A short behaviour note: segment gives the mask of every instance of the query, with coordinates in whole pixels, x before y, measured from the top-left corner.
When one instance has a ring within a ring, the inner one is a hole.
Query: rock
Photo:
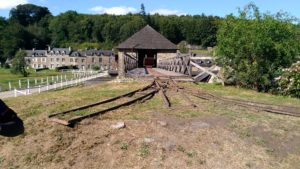
[[[164,127],[165,127],[169,124],[165,121],[157,121],[158,124]]]
[[[146,137],[145,139],[144,137],[144,142],[146,143],[150,143],[155,141],[155,139],[150,137]]]
[[[125,123],[123,122],[119,122],[116,124],[111,126],[111,128],[116,129],[121,129],[126,127]]]
[[[201,121],[197,121],[199,122],[192,122],[190,126],[192,130],[194,130],[208,128],[211,126],[209,124]]]
[[[173,142],[169,141],[167,142],[163,145],[163,148],[168,151],[172,151],[176,149],[176,144]]]

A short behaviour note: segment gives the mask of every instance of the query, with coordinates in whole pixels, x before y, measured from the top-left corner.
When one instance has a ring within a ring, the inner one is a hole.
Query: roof
[[[26,50],[27,56],[28,57],[47,57],[45,55],[47,51],[48,50]]]
[[[32,49],[34,50],[26,50],[27,56],[25,57],[48,57],[46,56],[50,54],[50,52],[53,52],[53,54],[62,54],[67,55],[73,57],[78,57],[95,56],[111,56],[113,55],[113,51],[109,50],[102,50],[92,49],[88,49],[81,51],[74,50],[72,51],[71,52],[69,48],[54,48],[50,51],[46,50],[38,50]]]
[[[177,46],[162,35],[151,27],[151,26],[148,25],[142,29],[129,38],[118,46],[117,49],[147,49],[166,50],[176,50],[177,48]]]

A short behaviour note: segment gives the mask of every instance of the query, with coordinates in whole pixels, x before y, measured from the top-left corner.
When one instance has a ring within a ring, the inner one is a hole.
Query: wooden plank
[[[206,70],[208,69],[206,69],[191,61],[190,64],[203,71],[209,74],[214,77],[216,77],[220,79],[217,75],[209,71]]]
[[[50,118],[55,116],[67,114],[72,112],[86,109],[91,107],[96,106],[110,102],[114,101],[121,98],[135,94],[137,92],[143,91],[151,87],[152,85],[153,87],[154,82],[151,83],[151,84],[147,86],[140,89],[138,89],[134,91],[117,96],[106,100],[95,103],[88,105],[73,109],[63,112],[59,113],[52,114],[48,116]]]
[[[50,118],[50,121],[61,124],[66,126],[70,125],[69,124],[67,121],[56,118]]]
[[[190,57],[191,60],[215,60],[211,57]]]
[[[130,105],[151,95],[153,95],[159,90],[157,89],[156,89],[152,91],[147,94],[134,99],[118,105],[112,107],[104,110],[99,111],[99,112],[94,113],[79,117],[74,118],[70,120],[68,120],[68,123],[72,125],[83,120],[84,119],[94,117],[105,113],[110,111],[115,110],[121,107]]]
[[[156,86],[160,89],[159,92],[163,99],[166,107],[168,108],[171,107],[171,104],[168,98],[164,92],[162,87],[155,79],[155,82]]]

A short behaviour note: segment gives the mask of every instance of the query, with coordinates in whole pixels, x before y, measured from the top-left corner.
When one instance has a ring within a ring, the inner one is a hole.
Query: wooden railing
[[[137,68],[137,61],[136,57],[130,55],[126,53],[125,54],[124,60],[125,66],[125,70],[127,71]]]
[[[171,58],[160,60],[158,64],[158,68],[164,69],[166,70],[175,72],[190,76],[191,77],[196,81],[208,81],[212,78],[222,82],[222,78],[219,77],[218,72],[220,68],[214,64],[214,60],[211,56],[200,57],[189,55],[178,55],[178,56]]]

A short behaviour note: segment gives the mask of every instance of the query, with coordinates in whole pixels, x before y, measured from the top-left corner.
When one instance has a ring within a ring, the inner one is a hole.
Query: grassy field
[[[47,115],[95,102],[145,86],[149,82],[131,82],[129,83],[106,83],[90,86],[84,86],[28,96],[6,99],[5,101],[24,120],[26,132],[22,135],[14,138],[5,138],[0,136],[0,168],[80,168],[222,168],[229,169],[233,168],[288,169],[293,169],[300,166],[300,118],[272,114],[249,109],[233,105],[225,105],[189,96],[198,107],[193,109],[175,90],[167,92],[172,104],[171,108],[165,108],[160,94],[142,104],[138,103],[131,106],[122,108],[96,118],[86,120],[74,129],[67,128],[51,122],[47,119]],[[208,91],[221,96],[234,98],[295,106],[300,105],[300,100],[259,93],[249,90],[205,84],[180,83],[180,85]],[[109,127],[119,121],[125,121],[126,129],[114,130]],[[160,125],[163,120],[168,125]]]
[[[24,87],[28,86],[27,85],[27,79],[29,79],[31,85],[35,84],[35,79],[37,79],[38,83],[41,83],[41,79],[42,77],[45,84],[46,80],[45,78],[49,77],[50,78],[49,80],[53,80],[50,77],[55,76],[59,76],[63,75],[63,79],[65,75],[66,74],[68,79],[69,78],[73,77],[71,73],[65,73],[58,72],[54,70],[45,70],[37,72],[36,72],[32,69],[28,69],[29,75],[28,77],[23,77],[22,75],[14,74],[11,73],[10,69],[4,69],[0,68],[0,86],[2,87],[2,91],[7,90],[8,90],[9,86],[8,83],[11,82],[12,88],[18,88],[19,84],[19,80],[21,80],[21,85]]]

